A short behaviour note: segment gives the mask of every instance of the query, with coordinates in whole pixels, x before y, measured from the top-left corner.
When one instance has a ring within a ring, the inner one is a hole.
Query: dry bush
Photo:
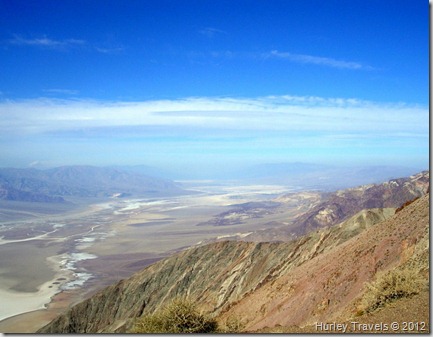
[[[137,320],[134,326],[130,332],[135,333],[213,333],[217,332],[218,328],[216,320],[206,316],[198,311],[196,306],[192,301],[182,298],[177,298],[160,310],[152,314],[144,316]]]
[[[219,330],[219,332],[224,333],[239,333],[244,329],[245,325],[241,320],[239,317],[232,316],[227,319]]]
[[[378,273],[375,281],[366,284],[366,290],[361,301],[361,307],[358,312],[369,313],[375,311],[375,310],[384,306],[389,303],[401,298],[410,297],[420,292],[428,287],[428,282],[418,271],[418,269],[411,268],[397,269],[399,268],[386,272]]]

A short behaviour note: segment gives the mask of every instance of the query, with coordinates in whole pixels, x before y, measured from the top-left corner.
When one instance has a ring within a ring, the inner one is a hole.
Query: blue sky
[[[428,168],[428,2],[419,0],[391,1],[376,0],[248,1],[129,1],[90,0],[84,1],[38,1],[0,0],[0,150],[1,166],[12,166],[82,164],[100,165],[123,164],[127,165],[144,164],[175,169],[189,167],[217,169],[257,163],[301,161],[347,165],[404,165]]]

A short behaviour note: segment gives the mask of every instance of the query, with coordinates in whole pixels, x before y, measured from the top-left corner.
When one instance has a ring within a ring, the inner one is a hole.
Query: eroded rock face
[[[152,311],[178,295],[186,295],[198,301],[202,307],[210,311],[218,311],[232,302],[240,299],[248,292],[252,291],[280,264],[286,259],[288,247],[274,243],[219,242],[214,244],[191,249],[159,262],[145,269],[127,280],[121,281],[89,299],[75,306],[50,324],[39,331],[45,333],[96,332],[113,331],[127,323],[130,319]]]
[[[280,277],[273,282],[268,283],[257,291],[245,297],[224,314],[226,318],[231,315],[243,316],[248,321],[247,329],[253,331],[278,325],[287,326],[302,326],[311,325],[317,322],[325,322],[343,320],[353,317],[356,311],[356,301],[364,290],[364,283],[372,281],[378,272],[392,269],[402,265],[416,265],[418,270],[424,271],[426,279],[428,275],[429,252],[427,243],[429,238],[429,196],[426,195],[385,220],[373,226],[369,226],[364,230],[340,244],[325,250]],[[347,223],[342,227],[353,228],[351,224]],[[338,225],[331,228],[338,232]]]
[[[294,219],[290,225],[258,231],[246,237],[245,240],[251,241],[274,240],[284,240],[303,235],[313,230],[333,226],[345,220],[364,209],[381,208],[397,208],[406,202],[422,196],[426,194],[429,187],[429,172],[425,171],[407,178],[396,179],[380,184],[371,184],[334,192],[327,195],[324,200],[307,212]]]
[[[109,287],[87,300],[77,305],[37,332],[44,333],[74,333],[125,332],[134,318],[153,311],[179,295],[193,298],[204,310],[217,314],[222,318],[235,315],[244,319],[248,329],[259,329],[265,326],[299,324],[305,324],[319,318],[330,318],[340,316],[349,309],[352,302],[361,293],[364,282],[372,279],[377,271],[389,269],[409,260],[418,251],[425,260],[425,242],[428,242],[429,200],[427,195],[412,203],[394,215],[394,209],[372,209],[360,212],[346,221],[335,226],[315,230],[291,242],[219,242],[189,249],[154,264],[129,278]]]

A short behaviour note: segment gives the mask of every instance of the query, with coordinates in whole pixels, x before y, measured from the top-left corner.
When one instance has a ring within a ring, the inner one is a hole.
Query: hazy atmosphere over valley
[[[428,303],[429,140],[429,4],[425,1],[336,0],[316,1],[252,0],[50,1],[1,0],[0,9],[0,291],[0,332],[145,332],[145,318],[179,299],[195,301],[217,329],[209,332],[342,332],[360,332],[363,326],[354,324],[354,317],[367,325],[364,332],[429,331],[428,307],[414,311],[414,303]],[[409,273],[420,290],[373,300],[369,291],[389,275]],[[399,317],[418,323],[405,330],[402,322],[392,331],[392,324]],[[380,331],[368,328],[371,322],[382,324]],[[162,323],[154,332],[185,332],[181,330],[162,330]],[[122,294],[122,301],[113,303],[116,293]],[[340,270],[331,263],[341,258]]]

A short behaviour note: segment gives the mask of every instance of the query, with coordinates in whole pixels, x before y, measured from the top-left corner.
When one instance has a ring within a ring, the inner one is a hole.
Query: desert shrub
[[[153,314],[150,314],[142,317],[136,321],[134,326],[130,332],[135,333],[210,333],[217,332],[218,327],[216,320],[205,315],[199,312],[196,306],[192,301],[182,298],[177,298],[167,305]]]
[[[241,320],[241,319],[235,316],[232,316],[227,319],[219,330],[220,333],[239,333],[244,329],[245,325]]]
[[[361,301],[361,305],[360,312],[368,313],[386,305],[386,304],[401,298],[410,297],[418,293],[422,290],[427,288],[428,282],[425,278],[420,275],[417,269],[411,268],[406,268],[402,269],[396,269],[386,272],[378,273],[376,280],[370,283],[366,283],[366,290]]]

